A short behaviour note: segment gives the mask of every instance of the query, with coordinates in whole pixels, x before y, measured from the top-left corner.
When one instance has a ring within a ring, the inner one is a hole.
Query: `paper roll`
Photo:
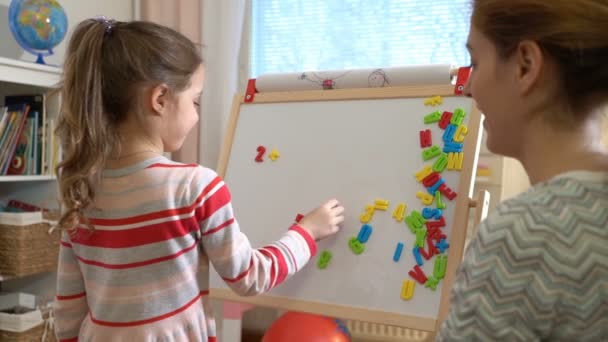
[[[398,67],[341,70],[300,72],[262,75],[256,79],[256,88],[258,92],[266,92],[335,89],[362,88],[370,88],[415,85],[438,85],[451,84],[453,66],[448,64],[433,65]]]

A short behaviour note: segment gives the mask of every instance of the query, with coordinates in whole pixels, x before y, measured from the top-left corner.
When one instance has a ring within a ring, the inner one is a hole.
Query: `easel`
[[[221,333],[220,337],[222,341],[239,341],[243,314],[253,307],[249,304],[240,304],[229,302],[224,302],[222,306],[223,311],[222,316],[224,319],[221,325]],[[468,220],[470,208],[476,208],[475,223],[478,224],[487,214],[489,199],[489,194],[485,191],[481,191],[475,199],[470,198],[472,194],[467,194],[468,206],[467,210],[462,210],[461,220]],[[255,95],[255,83],[250,80],[247,92],[245,96],[241,96],[235,103],[253,102]],[[458,78],[454,92],[459,95],[462,91],[467,78],[459,76],[466,74],[468,77],[468,71],[461,68],[458,72]],[[448,312],[447,305],[440,310],[438,317],[438,323],[444,319]],[[464,246],[464,234],[458,241],[454,241],[455,245],[460,246]],[[453,256],[462,259],[462,250]],[[476,146],[478,148],[481,142],[481,136],[479,134]],[[462,203],[460,208],[466,207],[466,202]],[[450,283],[454,280],[445,278]],[[444,292],[449,291],[449,288],[444,288]],[[268,95],[272,96],[272,94],[267,93],[263,95]],[[221,166],[226,164],[220,161]],[[475,151],[476,159],[478,151]],[[451,273],[453,279],[454,270]],[[454,269],[457,264],[453,264]],[[393,324],[397,324],[395,320]]]

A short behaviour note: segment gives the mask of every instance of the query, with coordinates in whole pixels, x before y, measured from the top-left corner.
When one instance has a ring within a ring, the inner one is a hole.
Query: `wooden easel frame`
[[[240,297],[228,289],[210,288],[210,298],[218,299],[280,309],[316,313],[330,316],[409,328],[432,332],[436,332],[449,311],[449,299],[457,268],[460,265],[452,260],[462,260],[470,207],[476,207],[478,212],[476,222],[484,217],[487,212],[489,198],[486,192],[481,192],[479,198],[475,200],[471,199],[481,139],[481,129],[482,115],[474,105],[473,110],[469,113],[468,132],[463,151],[465,155],[457,191],[459,195],[455,201],[455,211],[451,226],[452,230],[448,252],[448,263],[443,285],[437,319],[432,319],[323,303],[315,303],[308,301],[271,296],[266,294],[253,297]],[[241,106],[262,103],[350,100],[361,100],[403,98],[421,98],[435,96],[454,97],[454,85],[441,85],[415,86],[377,88],[345,89],[257,93],[253,101],[246,103],[244,94],[235,96],[227,129],[218,164],[218,174],[224,178],[227,169],[235,133],[238,123]]]

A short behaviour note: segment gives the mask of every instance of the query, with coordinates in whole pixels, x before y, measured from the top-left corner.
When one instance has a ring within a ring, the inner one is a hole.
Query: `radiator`
[[[351,320],[345,320],[346,325],[352,336],[354,342],[391,342],[395,341],[404,342],[428,342],[432,341],[432,334],[428,332],[387,325]]]

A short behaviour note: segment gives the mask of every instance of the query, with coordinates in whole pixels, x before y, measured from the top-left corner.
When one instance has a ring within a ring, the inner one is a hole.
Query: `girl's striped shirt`
[[[301,269],[316,252],[315,240],[305,230],[296,224],[292,225],[278,241],[254,250],[247,238],[240,230],[231,205],[231,195],[223,180],[212,170],[196,165],[181,164],[162,157],[156,157],[126,168],[106,170],[96,191],[95,205],[86,215],[94,230],[81,226],[71,233],[63,232],[59,259],[57,293],[55,304],[56,333],[60,341],[216,341],[216,329],[208,298],[210,263],[236,294],[255,295],[270,290]]]

